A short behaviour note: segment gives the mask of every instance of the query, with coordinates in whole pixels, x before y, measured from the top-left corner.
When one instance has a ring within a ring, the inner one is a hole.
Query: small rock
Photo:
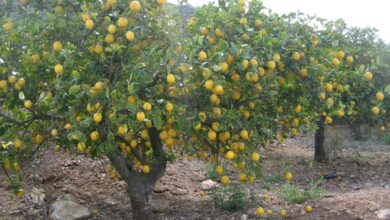
[[[33,188],[31,191],[30,195],[33,203],[36,204],[41,204],[43,203],[46,196],[44,193],[44,190],[42,189]]]
[[[168,176],[171,176],[176,172],[172,169],[168,169],[167,168],[166,173]]]
[[[175,190],[171,190],[171,193],[174,195],[187,195],[188,194],[187,190],[178,188],[173,189]]]
[[[169,211],[170,206],[169,202],[168,202],[165,200],[154,200],[152,203],[152,211],[155,213],[163,213]]]
[[[217,187],[218,185],[218,183],[210,179],[206,180],[201,183],[201,189],[207,191],[205,190],[209,190]]]
[[[201,182],[207,179],[206,178],[204,175],[203,175],[199,173],[195,172],[194,173],[192,179],[196,181]]]
[[[385,209],[377,211],[377,215],[378,219],[384,220],[386,219],[390,219],[390,209]]]
[[[155,193],[163,193],[169,191],[169,187],[164,185],[160,186],[156,186],[154,190]]]
[[[244,214],[240,216],[242,217],[239,219],[243,220],[247,220],[248,219],[248,215]]]
[[[65,198],[61,200],[58,200],[51,205],[51,210],[50,219],[57,220],[73,220],[84,219],[88,218],[91,214],[88,208],[79,204],[75,202],[73,198],[69,196],[65,196]]]

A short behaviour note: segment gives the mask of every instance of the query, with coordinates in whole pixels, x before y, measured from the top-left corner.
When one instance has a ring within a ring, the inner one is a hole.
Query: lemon
[[[105,42],[109,44],[112,44],[115,40],[115,38],[113,34],[107,34],[105,37]]]
[[[0,90],[7,88],[7,82],[4,80],[0,80]]]
[[[287,216],[287,211],[284,209],[283,208],[280,212],[280,216],[283,217],[283,218]]]
[[[306,207],[305,205],[305,210],[307,213],[311,213],[313,210],[313,208],[311,206],[307,205]]]
[[[372,79],[373,75],[371,72],[367,72],[365,73],[364,74],[364,78],[369,81]]]
[[[165,5],[167,1],[168,0],[157,0],[157,3],[160,5]]]
[[[117,24],[120,28],[123,28],[127,26],[128,24],[128,19],[123,17],[122,17],[118,19]]]
[[[244,59],[241,63],[244,69],[245,70],[249,68],[249,61],[245,59],[245,61]]]
[[[165,109],[167,112],[172,112],[174,108],[173,104],[169,102],[167,104],[166,102]]]
[[[99,139],[100,135],[98,131],[93,131],[90,135],[91,140],[95,142],[96,141]]]
[[[301,112],[302,111],[302,107],[299,103],[294,110],[295,113],[297,114]]]
[[[131,1],[130,3],[130,7],[129,5],[131,11],[136,13],[140,11],[141,7],[141,4],[137,1]]]
[[[333,91],[333,87],[332,84],[328,83],[325,85],[325,90],[327,93],[331,93]]]
[[[240,173],[239,176],[239,180],[242,182],[246,182],[247,178],[247,175],[244,173]]]
[[[293,54],[293,58],[295,61],[299,61],[301,58],[301,56],[299,52],[294,52]]]
[[[126,125],[122,125],[118,127],[117,132],[119,135],[124,136],[126,135],[127,131],[128,130]]]
[[[329,125],[333,123],[333,119],[331,117],[327,116],[326,115],[325,121],[327,125]]]
[[[210,141],[215,141],[217,137],[217,133],[215,131],[212,130],[208,131],[208,132],[207,136]]]
[[[62,65],[61,64],[57,64],[54,68],[55,73],[58,75],[62,75],[64,71],[64,69]]]
[[[144,122],[145,118],[146,117],[144,112],[138,112],[136,115],[136,117],[137,121],[142,122]]]
[[[268,61],[268,62],[267,66],[270,71],[271,71],[275,70],[276,66],[276,63],[273,61]]]
[[[199,52],[199,55],[198,56],[200,61],[206,61],[207,57],[207,53],[203,51]]]
[[[65,129],[69,131],[70,130],[72,129],[72,125],[69,123],[67,123],[64,127]]]
[[[170,85],[174,84],[176,80],[175,77],[175,75],[171,74],[167,74],[167,83]]]
[[[39,145],[43,143],[44,139],[44,137],[42,135],[38,134],[35,136],[35,143]]]
[[[63,47],[61,41],[55,41],[53,44],[53,50],[56,52],[60,52],[61,51]]]
[[[241,18],[239,22],[240,24],[244,26],[247,25],[248,22],[246,18]]]
[[[248,140],[249,139],[249,135],[248,131],[244,129],[244,131],[243,129],[240,133],[240,137],[244,140]]]
[[[251,154],[251,160],[255,162],[259,161],[260,157],[260,155],[258,153],[254,152]]]
[[[88,13],[82,13],[81,16],[82,20],[85,22],[91,18],[90,14]]]
[[[264,215],[264,209],[262,207],[258,207],[256,211],[256,214],[260,217]]]
[[[147,102],[146,101],[143,105],[143,109],[147,112],[150,112],[152,110],[152,106],[151,103]]]
[[[16,149],[20,149],[22,146],[22,141],[18,138],[16,138],[15,141],[14,145]]]
[[[102,121],[103,117],[101,113],[95,113],[93,117],[93,119],[95,122],[96,123],[100,123]]]
[[[347,64],[351,65],[352,64],[354,60],[352,56],[348,56],[347,59]]]
[[[293,178],[293,174],[290,172],[286,172],[285,176],[285,180],[289,182],[291,182]]]
[[[380,109],[378,107],[374,107],[372,108],[372,112],[374,115],[378,115],[380,113]]]
[[[220,182],[221,180],[221,183],[225,186],[229,184],[230,182],[230,180],[228,176],[222,176]]]
[[[116,32],[116,28],[115,25],[111,25],[113,24],[109,25],[107,28],[107,30],[110,34],[114,34]]]
[[[222,166],[220,165],[218,165],[215,170],[217,174],[221,175],[222,174],[224,173],[224,170]]]
[[[144,165],[142,169],[143,173],[145,174],[149,174],[151,170],[149,166],[148,165]]]
[[[337,58],[333,58],[332,62],[333,66],[337,67],[338,65],[339,67],[340,62],[341,61]]]
[[[30,109],[32,106],[32,102],[30,100],[26,100],[24,103],[24,107],[28,109]]]
[[[51,135],[54,137],[55,137],[59,134],[58,133],[57,129],[52,129],[51,131]]]
[[[211,91],[213,87],[214,82],[212,81],[214,80],[208,80],[204,83],[204,87],[207,88],[205,89]]]
[[[86,21],[85,20],[85,25],[88,30],[92,30],[94,28],[94,24],[93,20],[89,19]]]
[[[376,97],[378,101],[383,101],[384,99],[384,94],[382,92],[378,92],[377,94],[376,92]]]
[[[13,26],[14,25],[10,22],[5,22],[7,23],[3,24],[3,28],[5,31],[9,31],[12,30]]]
[[[235,156],[235,153],[232,151],[227,151],[225,154],[225,158],[229,160],[233,160]]]

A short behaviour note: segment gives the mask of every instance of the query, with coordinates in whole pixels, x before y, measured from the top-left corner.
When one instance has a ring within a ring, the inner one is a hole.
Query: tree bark
[[[149,128],[149,134],[154,156],[154,161],[151,165],[151,171],[149,174],[145,174],[134,171],[130,160],[121,156],[121,152],[117,151],[108,153],[107,155],[115,168],[128,185],[128,194],[131,200],[133,220],[151,220],[155,219],[152,211],[151,200],[151,194],[157,181],[164,175],[166,168],[167,161],[165,157],[162,145],[157,128]]]
[[[315,133],[315,151],[314,160],[318,162],[322,162],[326,161],[326,156],[324,143],[325,139],[325,125],[324,118],[321,116],[317,123],[317,129]]]

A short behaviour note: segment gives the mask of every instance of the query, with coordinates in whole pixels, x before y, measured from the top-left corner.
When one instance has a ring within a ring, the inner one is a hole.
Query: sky
[[[316,15],[329,20],[335,20],[339,18],[344,19],[349,26],[366,27],[374,27],[379,30],[378,34],[385,42],[390,43],[390,23],[389,2],[385,0],[307,0],[263,0],[265,7],[272,9],[273,12],[280,14],[299,11],[312,15]],[[189,3],[195,6],[199,6],[207,3],[211,0],[188,0]],[[175,2],[175,0],[171,0],[171,2]]]

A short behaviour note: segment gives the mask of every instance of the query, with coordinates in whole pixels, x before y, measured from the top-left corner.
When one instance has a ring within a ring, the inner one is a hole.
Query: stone
[[[384,209],[377,211],[377,215],[378,219],[382,220],[389,219],[390,219],[390,209]]]
[[[247,220],[248,219],[248,215],[245,214],[241,215],[241,216],[240,220]]]
[[[187,190],[179,188],[174,188],[176,189],[171,190],[171,194],[174,195],[186,195],[188,194]]]
[[[45,193],[44,195],[44,190],[42,189],[33,188],[30,193],[31,199],[34,204],[42,204],[44,201],[46,197]]]
[[[169,211],[170,206],[169,202],[168,202],[165,200],[153,200],[152,205],[152,211],[155,213],[164,213],[168,211]]]
[[[193,180],[196,181],[201,182],[207,179],[206,178],[203,174],[202,174],[195,172],[194,173],[192,177]]]
[[[55,220],[78,220],[85,219],[91,216],[91,214],[88,208],[77,203],[74,198],[68,195],[62,199],[58,200],[51,205],[50,210],[51,210],[50,219]]]
[[[218,183],[210,179],[206,180],[201,183],[201,189],[206,191],[209,190],[216,188],[218,185]]]
[[[168,169],[167,168],[166,173],[168,176],[172,176],[175,172],[175,170],[173,169]]]

